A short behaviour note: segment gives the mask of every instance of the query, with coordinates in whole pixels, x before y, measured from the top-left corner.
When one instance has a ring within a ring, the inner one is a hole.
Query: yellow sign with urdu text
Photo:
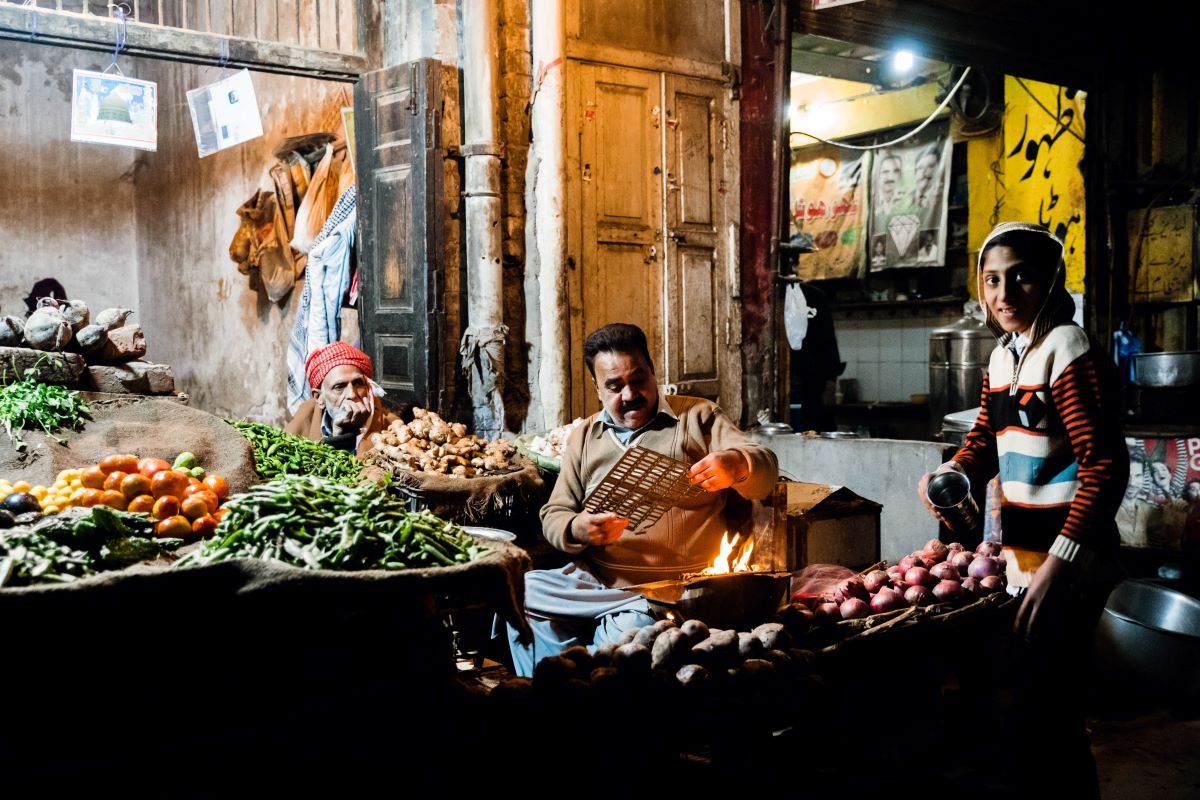
[[[1132,299],[1136,302],[1158,301],[1171,302],[1187,302],[1196,299],[1196,283],[1193,272],[1193,255],[1195,236],[1195,210],[1192,205],[1153,208],[1148,213],[1143,209],[1130,211],[1127,220],[1129,241]]]
[[[998,222],[1019,220],[1042,223],[1058,236],[1065,244],[1066,288],[1073,292],[1083,292],[1086,259],[1085,236],[1085,190],[1083,172],[1086,92],[1074,89],[1006,75],[1005,88],[1004,146],[1002,155],[1004,194]]]

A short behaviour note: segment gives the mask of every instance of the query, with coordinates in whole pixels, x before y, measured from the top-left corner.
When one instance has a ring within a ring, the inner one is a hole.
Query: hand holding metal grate
[[[628,531],[641,534],[651,527],[667,510],[686,498],[702,494],[704,490],[688,481],[689,464],[637,446],[627,450],[584,501],[584,509],[591,513],[611,512],[629,519]]]

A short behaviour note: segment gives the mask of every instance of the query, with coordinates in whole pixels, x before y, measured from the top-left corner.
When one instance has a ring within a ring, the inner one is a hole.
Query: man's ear
[[[319,389],[312,389],[312,397],[317,407],[324,409],[325,405],[325,401]]]

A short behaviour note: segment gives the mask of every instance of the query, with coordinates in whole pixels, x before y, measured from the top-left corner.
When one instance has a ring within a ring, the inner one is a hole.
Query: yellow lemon
[[[18,481],[12,484],[12,490],[18,492],[28,493],[32,488],[31,484],[22,480],[23,481]]]
[[[56,514],[60,512],[59,506],[55,505],[50,505],[43,507],[43,515],[51,515]]]

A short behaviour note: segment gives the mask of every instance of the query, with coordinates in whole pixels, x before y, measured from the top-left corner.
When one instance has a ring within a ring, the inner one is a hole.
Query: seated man
[[[526,609],[535,638],[530,646],[521,644],[510,625],[509,636],[515,671],[530,676],[535,662],[577,644],[594,647],[618,639],[623,630],[652,623],[647,603],[641,595],[620,589],[624,586],[679,577],[708,567],[719,553],[723,533],[748,532],[749,500],[767,498],[778,479],[775,454],[749,441],[714,403],[702,398],[660,395],[644,332],[635,326],[616,322],[593,332],[584,343],[584,359],[594,381],[602,408],[570,432],[556,485],[541,514],[544,535],[553,546],[575,557],[575,561],[560,569],[526,573]],[[583,510],[583,501],[628,448],[637,445],[690,464],[689,479],[708,493],[676,505],[643,533],[625,533],[629,520],[612,513],[591,514]]]
[[[368,355],[339,340],[311,352],[305,362],[306,378],[312,390],[312,398],[303,402],[285,428],[287,432],[361,455],[371,447],[369,434],[383,430],[397,417],[375,400],[372,365]]]

